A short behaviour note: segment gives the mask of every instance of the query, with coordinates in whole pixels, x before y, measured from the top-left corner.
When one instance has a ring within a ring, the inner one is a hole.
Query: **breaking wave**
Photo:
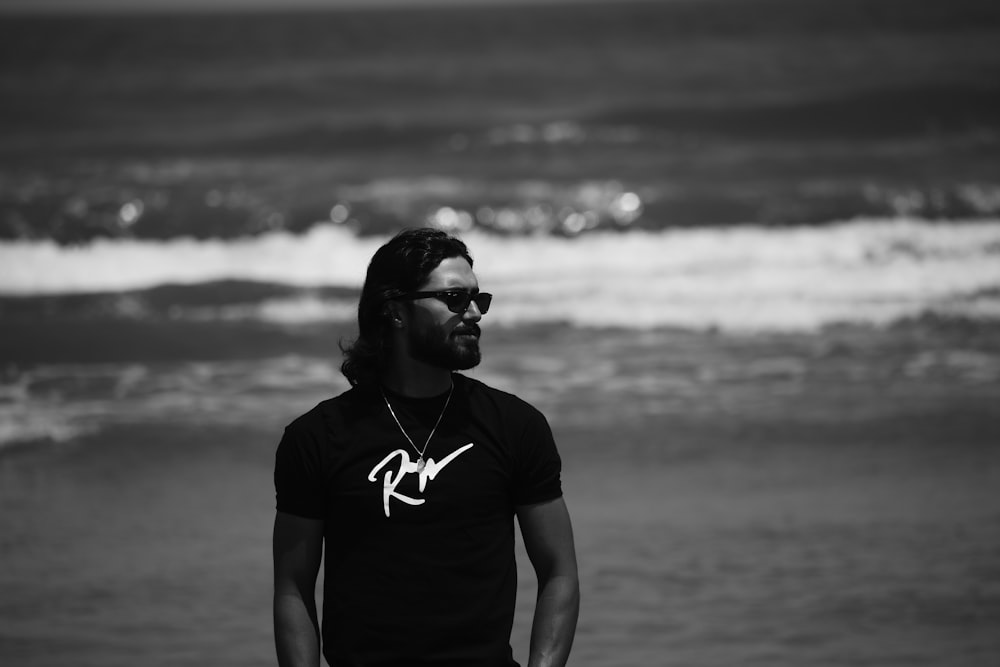
[[[502,236],[475,230],[462,234],[473,252],[481,286],[497,295],[490,320],[507,325],[560,322],[578,326],[719,328],[725,330],[809,330],[837,323],[854,322],[879,326],[929,313],[976,319],[1000,319],[1000,225],[996,221],[941,224],[918,220],[857,220],[823,227],[767,228],[757,226],[595,233],[575,238],[548,236]],[[31,309],[32,300],[63,295],[138,294],[166,285],[188,285],[188,292],[213,291],[212,298],[181,298],[165,313],[172,318],[258,320],[282,323],[349,321],[368,260],[385,236],[357,236],[344,227],[327,224],[300,236],[280,232],[238,240],[100,241],[81,247],[62,247],[50,242],[16,242],[0,245],[0,287],[7,308]],[[273,287],[251,290],[237,287],[248,282]],[[219,287],[219,281],[235,281],[234,287]]]

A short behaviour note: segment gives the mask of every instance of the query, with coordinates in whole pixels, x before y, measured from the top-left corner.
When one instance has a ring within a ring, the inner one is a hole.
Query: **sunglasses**
[[[475,302],[477,308],[481,314],[487,314],[494,295],[484,292],[471,293],[463,290],[444,290],[442,291],[422,291],[414,292],[397,297],[398,299],[412,300],[424,298],[435,298],[443,302],[450,311],[457,314],[464,314],[468,309],[471,303]]]

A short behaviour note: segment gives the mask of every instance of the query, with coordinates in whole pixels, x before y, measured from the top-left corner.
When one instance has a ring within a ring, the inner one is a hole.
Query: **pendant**
[[[425,461],[423,457],[422,456],[418,458],[416,465],[417,472],[419,473],[423,472],[423,471],[425,467]]]

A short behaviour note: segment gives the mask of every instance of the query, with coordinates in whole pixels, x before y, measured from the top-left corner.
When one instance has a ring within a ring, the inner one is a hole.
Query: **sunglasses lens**
[[[477,308],[482,315],[488,312],[492,299],[492,294],[486,293],[479,293],[474,296],[466,292],[457,291],[455,292],[448,292],[438,293],[437,296],[442,299],[449,310],[457,314],[463,314],[467,312],[469,307],[472,302],[476,303]]]
[[[470,294],[463,292],[452,292],[446,294],[445,303],[449,310],[455,313],[462,313],[466,312],[469,306],[471,299]]]

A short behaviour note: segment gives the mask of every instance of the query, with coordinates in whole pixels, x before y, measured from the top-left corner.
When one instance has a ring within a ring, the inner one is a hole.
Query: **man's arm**
[[[277,511],[273,531],[274,592],[273,604],[274,632],[279,667],[318,667],[320,663],[320,638],[315,596],[315,584],[322,556],[323,521],[304,518]]]
[[[532,626],[528,667],[563,667],[566,663],[574,637],[579,610],[579,585],[576,558],[571,523],[564,500],[559,498],[548,502],[517,507],[517,515],[527,553],[535,570],[538,582],[538,597]]]

